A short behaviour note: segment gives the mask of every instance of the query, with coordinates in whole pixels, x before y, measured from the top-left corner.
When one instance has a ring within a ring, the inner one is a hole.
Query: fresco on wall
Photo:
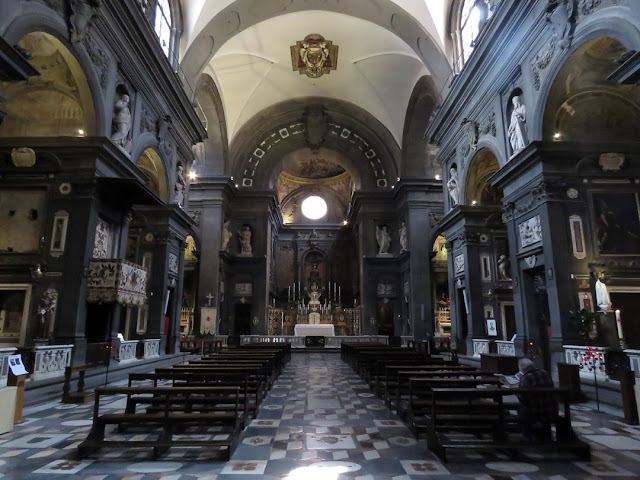
[[[298,159],[294,162],[287,162],[285,166],[285,170],[287,173],[296,177],[311,179],[322,179],[334,177],[345,172],[345,169],[339,165],[324,158],[316,157],[310,157],[302,159]]]
[[[595,218],[594,223],[598,250],[600,254],[617,255],[640,254],[640,218],[638,197],[637,193],[599,193],[593,195],[593,202]]]

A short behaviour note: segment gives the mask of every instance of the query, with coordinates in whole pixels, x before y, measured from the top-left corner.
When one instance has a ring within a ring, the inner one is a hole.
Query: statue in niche
[[[400,252],[406,252],[408,251],[408,247],[407,228],[406,223],[403,221],[399,230],[399,239],[401,248]]]
[[[389,254],[389,250],[391,242],[391,237],[388,230],[387,226],[380,227],[376,226],[376,238],[379,248],[378,255],[382,255]]]
[[[513,154],[514,155],[524,149],[529,142],[528,137],[526,119],[526,109],[524,105],[521,101],[520,96],[517,95],[512,98],[513,108],[508,132]]]
[[[252,244],[251,246],[252,234],[250,226],[245,226],[240,230],[238,231],[238,235],[240,243],[241,251],[241,255],[252,255]]]
[[[221,251],[227,251],[228,245],[230,240],[232,236],[232,234],[229,228],[230,223],[229,219],[224,222],[223,228],[222,237]]]
[[[124,147],[128,140],[128,136],[131,126],[130,98],[128,94],[124,94],[114,103],[113,126],[113,132],[111,136],[111,140],[118,145]]]
[[[70,4],[72,11],[70,18],[71,30],[70,41],[74,43],[84,40],[91,22],[93,18],[99,14],[99,10],[101,6],[101,0],[71,0]]]
[[[184,167],[182,164],[178,164],[176,170],[176,181],[174,189],[174,195],[175,203],[182,207],[183,207],[185,199],[186,191],[186,181],[184,173]]]
[[[452,208],[459,204],[459,194],[458,177],[458,173],[456,167],[452,167],[450,170],[450,177],[447,183],[447,188],[449,192],[451,199],[451,204]]]
[[[596,300],[597,304],[602,310],[606,312],[611,309],[612,304],[608,290],[606,285],[598,278],[595,285],[596,296]]]
[[[38,307],[38,310],[40,318],[37,335],[38,338],[48,338],[51,329],[53,325],[53,321],[55,318],[55,313],[57,305],[58,293],[54,288],[48,288],[40,300]]]
[[[511,281],[512,279],[510,275],[510,261],[508,255],[500,255],[498,262],[498,269],[500,280],[504,280]]]

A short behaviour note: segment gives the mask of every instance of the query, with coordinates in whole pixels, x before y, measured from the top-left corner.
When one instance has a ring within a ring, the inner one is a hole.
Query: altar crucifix
[[[209,294],[205,297],[207,300],[207,306],[210,307],[211,305],[211,303],[214,297],[211,293],[207,293]]]

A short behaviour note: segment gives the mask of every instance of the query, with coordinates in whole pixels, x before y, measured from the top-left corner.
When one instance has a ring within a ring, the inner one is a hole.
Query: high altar
[[[296,305],[290,304],[290,308],[282,308],[268,307],[268,335],[322,336],[330,336],[361,335],[360,308],[343,308],[338,304],[326,300],[324,304],[319,301],[324,289],[320,290],[315,282],[310,285],[312,290],[307,293],[310,299],[307,304],[302,300]]]

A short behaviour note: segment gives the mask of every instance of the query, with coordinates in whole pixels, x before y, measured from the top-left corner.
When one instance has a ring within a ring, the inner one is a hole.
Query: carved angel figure
[[[252,246],[251,244],[252,234],[251,230],[249,226],[245,226],[240,230],[238,231],[238,235],[240,243],[241,249],[241,254],[248,255],[252,254]]]
[[[72,44],[83,40],[87,33],[91,21],[94,16],[98,15],[98,11],[101,6],[101,0],[71,0],[70,4],[73,13],[70,17],[71,29],[71,35],[70,37]]]

